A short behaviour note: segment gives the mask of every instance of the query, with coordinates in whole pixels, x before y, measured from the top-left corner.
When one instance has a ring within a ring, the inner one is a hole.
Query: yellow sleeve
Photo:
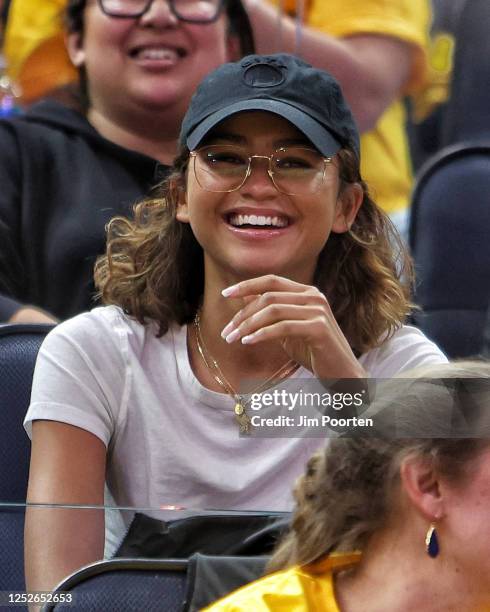
[[[71,64],[66,51],[64,42],[63,13],[67,0],[12,0],[4,38],[4,49],[9,75],[19,82],[24,92],[25,101],[29,102],[50,89],[77,79],[77,72]]]
[[[263,612],[280,611],[309,612],[320,609],[324,612],[339,612],[335,597],[331,569],[317,575],[313,574],[303,568],[294,567],[266,576],[241,588],[206,608],[202,612]]]
[[[373,34],[390,36],[412,44],[414,48],[414,59],[411,77],[405,91],[412,93],[425,81],[427,61],[426,54],[428,46],[431,15],[428,0],[312,0],[308,18],[308,25],[335,37],[340,38],[363,34]]]

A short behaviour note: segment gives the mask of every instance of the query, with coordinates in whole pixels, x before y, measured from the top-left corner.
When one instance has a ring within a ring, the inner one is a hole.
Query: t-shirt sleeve
[[[411,75],[405,89],[406,93],[410,93],[416,90],[425,80],[427,65],[426,53],[428,46],[431,15],[428,0],[327,0],[313,0],[308,21],[309,25],[330,35],[340,38],[364,34],[372,34],[390,36],[411,44],[414,50]]]
[[[444,353],[418,329],[410,326],[404,326],[379,347],[362,356],[360,362],[372,378],[391,378],[402,372],[427,365],[446,363],[448,360]]]
[[[117,329],[117,316],[110,317],[96,314],[107,310],[102,308],[76,317],[57,326],[46,338],[40,349],[35,368],[30,405],[24,423],[27,432],[31,437],[32,421],[39,419],[53,420],[79,427],[97,436],[107,447],[113,435],[116,423],[123,418],[127,393],[128,379],[126,368],[124,333]]]

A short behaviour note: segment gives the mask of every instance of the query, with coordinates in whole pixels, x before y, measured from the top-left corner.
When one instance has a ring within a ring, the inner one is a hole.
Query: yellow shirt
[[[67,0],[11,0],[4,40],[4,53],[6,58],[9,76],[21,85],[23,102],[29,103],[41,96],[51,89],[78,80],[78,73],[71,63],[65,48],[63,25],[63,15]]]
[[[245,586],[206,608],[205,612],[329,612],[340,612],[335,597],[333,576],[335,572],[349,567],[359,562],[361,556],[359,552],[348,554],[333,554],[316,563],[305,566],[296,566],[267,576]]]

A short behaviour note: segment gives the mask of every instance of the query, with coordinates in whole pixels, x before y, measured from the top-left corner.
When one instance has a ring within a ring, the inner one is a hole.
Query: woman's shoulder
[[[57,325],[48,335],[48,339],[55,338],[70,338],[75,342],[79,342],[86,346],[93,343],[100,347],[107,346],[107,343],[121,346],[129,342],[133,347],[153,344],[164,345],[170,341],[173,333],[182,333],[182,328],[178,326],[171,327],[168,333],[160,338],[157,337],[158,329],[157,322],[149,321],[144,325],[117,306],[110,305],[97,307],[90,311],[79,314]]]
[[[95,335],[101,332],[109,335],[115,333],[118,326],[125,326],[130,327],[130,320],[119,307],[111,305],[97,307],[89,311],[83,312],[63,321],[54,327],[48,336],[65,335],[71,335],[81,337]]]
[[[408,325],[403,325],[390,336],[380,342],[379,346],[362,355],[359,361],[367,371],[370,377],[385,378],[390,378],[403,371],[426,365],[447,362],[447,358],[438,346],[424,335],[419,329]]]
[[[301,585],[301,568],[295,565],[294,567],[266,576],[242,587],[206,608],[203,612],[244,612],[251,610],[258,612],[264,612],[274,609],[293,609],[299,612],[306,612],[307,605]]]
[[[271,574],[247,585],[206,608],[206,612],[244,612],[250,610],[264,612],[273,609],[296,610],[300,612],[307,612],[314,601],[318,605],[314,608],[326,612],[338,612],[338,608],[335,598],[333,583],[333,571],[339,571],[359,562],[361,553],[352,553],[326,557],[315,563],[304,566],[295,565],[290,568]]]
[[[41,353],[56,354],[65,360],[71,356],[75,360],[89,361],[100,364],[107,363],[112,368],[117,366],[121,368],[143,362],[150,363],[156,360],[163,363],[167,359],[174,360],[176,353],[185,342],[186,328],[175,324],[170,327],[167,333],[159,337],[157,322],[151,321],[143,324],[124,312],[120,307],[112,305],[95,308],[89,312],[80,314],[57,325],[47,336],[41,348]]]
[[[151,375],[151,363],[157,363],[162,367],[174,357],[175,334],[173,330],[161,338],[156,337],[156,327],[153,323],[145,326],[128,316],[117,306],[105,306],[78,315],[56,326],[47,336],[40,349],[35,369],[31,405],[27,420],[32,420],[34,416],[50,414],[52,419],[67,422],[69,414],[75,415],[72,425],[82,423],[82,416],[90,413],[100,415],[104,424],[104,442],[109,441],[112,424],[123,419],[127,408],[129,395],[133,387],[143,394]],[[185,339],[185,329],[178,328]],[[63,406],[63,415],[59,410],[59,405]]]
[[[59,324],[48,334],[39,351],[34,374],[30,407],[24,422],[29,433],[31,421],[38,419],[54,420],[74,425],[95,434],[107,445],[115,431],[116,423],[124,418],[131,381],[126,338],[129,328],[124,316],[117,308],[111,306],[98,308],[90,312],[80,314]]]

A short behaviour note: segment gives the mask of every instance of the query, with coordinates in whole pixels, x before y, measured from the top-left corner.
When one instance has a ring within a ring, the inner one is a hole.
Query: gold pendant
[[[240,433],[249,433],[251,426],[251,422],[250,418],[247,414],[243,405],[239,402],[236,402],[234,410],[236,419],[239,425]]]

